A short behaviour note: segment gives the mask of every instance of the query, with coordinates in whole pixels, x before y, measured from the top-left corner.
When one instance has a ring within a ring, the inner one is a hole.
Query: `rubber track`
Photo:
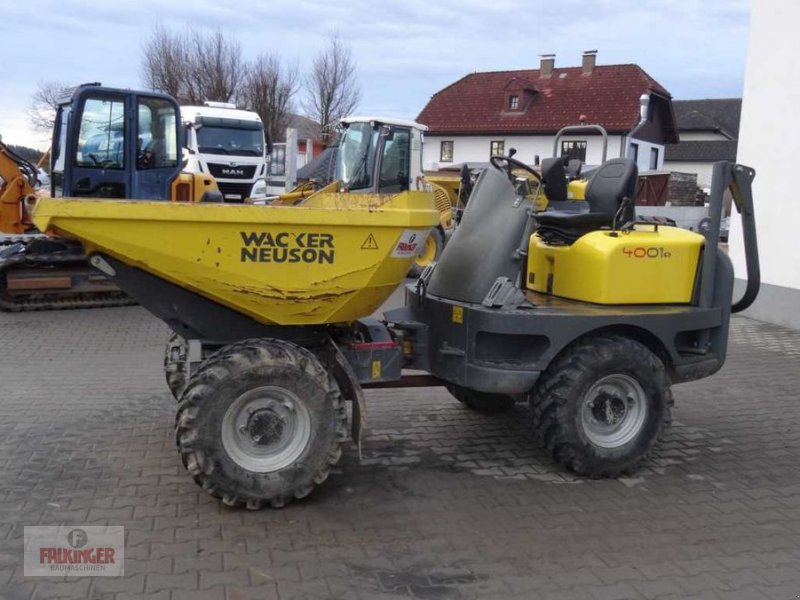
[[[126,306],[136,303],[121,291],[113,292],[81,293],[70,296],[68,292],[59,292],[51,298],[27,299],[24,296],[17,298],[8,295],[4,287],[0,292],[0,310],[11,312],[21,312]],[[0,263],[0,276],[18,266],[28,267],[78,264],[87,262],[87,257],[82,253],[48,253],[35,255],[21,253],[5,260]],[[18,243],[29,243],[37,239],[45,239],[44,235],[26,235],[17,237],[11,236],[0,239],[0,247]]]

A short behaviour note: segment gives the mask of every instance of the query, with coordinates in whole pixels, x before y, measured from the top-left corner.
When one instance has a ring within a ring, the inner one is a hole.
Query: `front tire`
[[[186,360],[188,352],[188,345],[184,338],[175,333],[172,333],[166,345],[164,361],[164,367],[166,382],[172,394],[176,400],[179,400],[182,393],[186,386],[187,381],[186,372]]]
[[[317,357],[306,349],[287,342],[271,339],[253,339],[227,346],[207,359],[191,378],[181,398],[176,419],[176,439],[183,463],[199,486],[228,505],[259,509],[267,505],[278,508],[295,498],[303,498],[327,478],[331,468],[341,457],[341,444],[347,437],[345,408],[336,382]]]
[[[438,227],[434,227],[431,231],[419,254],[415,258],[411,268],[411,275],[415,277],[419,277],[428,265],[438,260],[444,248],[444,236],[442,230]]]
[[[627,337],[615,335],[599,335],[584,339],[562,353],[542,375],[530,399],[534,432],[557,463],[578,474],[594,478],[620,476],[634,472],[647,457],[670,418],[673,402],[669,379],[662,361],[644,345]]]

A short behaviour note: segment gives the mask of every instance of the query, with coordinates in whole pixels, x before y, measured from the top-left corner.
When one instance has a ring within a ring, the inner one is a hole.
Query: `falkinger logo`
[[[93,576],[118,576],[124,574],[124,528],[120,526],[88,526],[84,527],[64,526],[25,526],[24,531],[25,546],[24,557],[24,576],[57,576],[70,575]]]

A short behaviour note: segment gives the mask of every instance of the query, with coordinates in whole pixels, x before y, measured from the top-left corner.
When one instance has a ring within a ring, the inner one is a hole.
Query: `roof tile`
[[[468,75],[441,90],[435,94],[417,117],[417,121],[429,126],[431,135],[454,134],[552,133],[567,125],[575,125],[583,115],[587,122],[601,124],[611,133],[627,132],[634,127],[639,117],[639,98],[642,93],[654,92],[671,99],[667,90],[636,65],[597,65],[590,75],[583,75],[581,67],[556,68],[550,78],[540,78],[539,70],[481,72]],[[515,79],[533,84],[538,91],[525,112],[504,112],[509,83]]]

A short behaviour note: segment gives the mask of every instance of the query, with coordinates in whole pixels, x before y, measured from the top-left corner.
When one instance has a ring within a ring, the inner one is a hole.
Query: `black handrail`
[[[737,164],[733,166],[733,181],[730,188],[737,210],[741,216],[747,274],[747,284],[744,294],[737,302],[733,303],[731,310],[735,313],[741,312],[753,304],[759,292],[760,286],[760,268],[752,189],[752,182],[755,176],[755,172],[752,168]]]
[[[720,161],[714,164],[709,205],[709,226],[706,232],[706,247],[703,258],[701,287],[699,301],[699,307],[710,307],[713,303],[715,273],[724,195],[725,190],[730,190],[735,205],[742,218],[743,235],[747,276],[747,285],[744,295],[737,301],[732,304],[731,312],[740,312],[751,306],[757,297],[760,286],[760,270],[752,191],[752,182],[755,176],[755,170],[750,167],[725,161]]]

